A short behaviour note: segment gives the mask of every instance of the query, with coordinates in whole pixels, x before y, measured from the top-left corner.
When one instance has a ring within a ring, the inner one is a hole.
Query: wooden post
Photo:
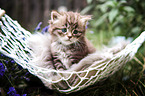
[[[0,10],[0,19],[5,13],[5,11],[1,9]]]
[[[50,17],[50,2],[51,4],[50,0],[44,0],[43,5],[43,9],[44,9],[42,13],[43,13],[43,24],[44,26],[48,25],[48,20],[50,19],[49,15]]]

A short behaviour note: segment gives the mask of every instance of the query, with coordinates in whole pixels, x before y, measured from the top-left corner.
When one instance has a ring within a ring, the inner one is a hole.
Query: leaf
[[[126,12],[134,12],[134,9],[132,7],[126,6],[123,8]]]
[[[141,27],[136,27],[132,28],[131,32],[132,30],[132,33],[137,33],[141,31],[140,28]]]
[[[87,3],[90,4],[91,4],[93,0],[87,0]]]
[[[102,11],[100,12],[106,13],[108,8],[108,7],[103,5],[100,5],[96,6],[96,9],[100,9]]]
[[[108,14],[107,13],[105,14],[98,19],[94,25],[96,26],[94,27],[96,27],[102,24],[102,22],[103,24],[106,18],[107,18]]]
[[[108,15],[109,22],[112,23],[118,14],[118,10],[116,9],[114,9],[110,11]]]
[[[81,11],[81,14],[85,14],[93,8],[93,5],[90,5],[88,6]]]
[[[109,7],[114,7],[114,1],[108,1],[102,5]]]
[[[116,5],[115,1],[108,1],[100,5],[96,6],[96,8],[98,8],[104,13],[108,11],[108,9],[113,8],[116,6],[115,3]]]

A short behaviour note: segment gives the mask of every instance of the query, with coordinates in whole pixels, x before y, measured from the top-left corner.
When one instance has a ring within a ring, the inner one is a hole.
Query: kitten
[[[82,16],[78,13],[69,12],[65,12],[59,13],[55,11],[52,11],[51,15],[51,19],[49,22],[50,26],[49,30],[50,34],[48,33],[43,34],[39,33],[33,35],[29,38],[28,43],[29,47],[33,50],[32,55],[33,58],[31,62],[40,67],[51,69],[63,70],[72,71],[78,71],[83,70],[92,65],[93,67],[93,63],[100,60],[106,60],[110,58],[112,58],[112,56],[122,50],[129,42],[124,41],[126,42],[119,43],[120,45],[119,47],[118,45],[113,48],[109,49],[110,48],[105,48],[106,50],[102,49],[105,51],[94,51],[96,50],[93,46],[87,39],[85,36],[86,26],[86,22],[92,18],[89,16]]]
[[[77,63],[83,58],[89,54],[94,53],[96,49],[93,46],[87,39],[85,36],[86,29],[86,25],[87,21],[91,19],[91,16],[83,16],[76,12],[63,12],[59,13],[55,11],[52,11],[51,15],[51,19],[49,22],[50,27],[49,30],[51,37],[51,43],[50,47],[52,59],[53,60],[54,68],[58,70],[65,70],[69,69],[72,65]]]
[[[30,48],[31,48],[33,52],[31,54],[32,58],[32,62],[31,60],[30,63],[42,68],[48,68],[47,72],[49,72],[45,74],[49,80],[54,80],[52,81],[63,79],[60,77],[69,78],[68,82],[71,86],[75,86],[80,81],[80,77],[79,77],[75,74],[71,76],[70,74],[65,74],[62,73],[61,76],[54,71],[48,70],[50,69],[63,70],[67,73],[68,71],[71,72],[76,71],[87,70],[88,68],[92,68],[98,66],[98,64],[102,64],[99,62],[107,62],[116,54],[126,47],[125,46],[130,42],[121,42],[119,47],[118,45],[113,48],[107,48],[103,51],[96,51],[96,47],[95,49],[92,44],[89,42],[85,36],[85,33],[86,29],[85,29],[87,21],[91,19],[91,17],[89,16],[83,16],[78,13],[69,12],[65,12],[59,13],[55,11],[52,11],[51,15],[51,19],[49,22],[50,26],[49,31],[51,33],[43,33],[45,34],[38,33],[33,35],[29,38],[28,39],[28,44]],[[66,82],[62,80],[58,83],[55,84],[63,89],[67,89],[69,87],[66,83]],[[49,83],[47,82],[43,79],[41,79],[45,85],[45,86],[49,86],[49,88],[53,88],[55,85],[54,83]],[[96,71],[91,71],[87,76],[86,78],[89,78],[95,74],[96,74]],[[86,74],[83,72],[78,75],[80,76],[84,76]],[[43,69],[39,70],[40,71]]]

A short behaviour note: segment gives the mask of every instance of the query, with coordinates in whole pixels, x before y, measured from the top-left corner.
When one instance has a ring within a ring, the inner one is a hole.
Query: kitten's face
[[[69,45],[73,43],[77,42],[82,38],[85,36],[86,21],[87,23],[88,19],[92,19],[91,18],[90,16],[82,16],[78,13],[69,12],[65,12],[59,13],[55,11],[54,10],[51,14],[50,26],[49,31],[53,38],[51,38],[55,41],[60,42],[65,45]]]

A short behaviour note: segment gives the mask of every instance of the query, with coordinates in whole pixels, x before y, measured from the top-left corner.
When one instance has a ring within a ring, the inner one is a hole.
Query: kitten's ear
[[[60,15],[57,11],[52,11],[51,14],[51,18],[52,22],[56,20],[57,20]]]
[[[87,24],[86,23],[89,19],[90,21],[92,16],[91,15],[87,15],[85,16],[81,16],[81,19],[80,19],[83,24]]]

